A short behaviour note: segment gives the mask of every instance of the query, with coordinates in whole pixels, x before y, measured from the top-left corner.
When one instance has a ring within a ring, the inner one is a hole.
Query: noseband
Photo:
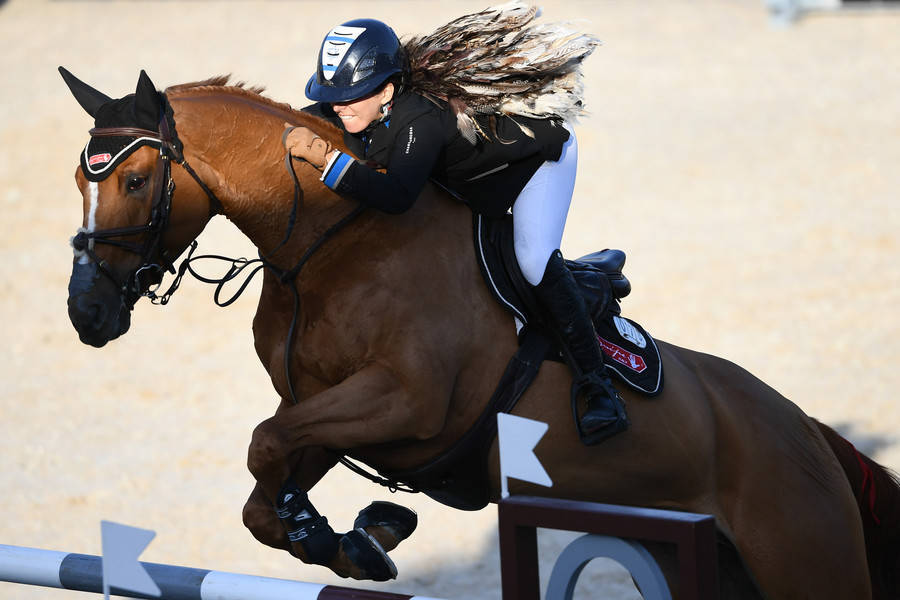
[[[298,404],[291,375],[290,359],[300,308],[300,294],[294,283],[303,267],[321,246],[364,212],[367,206],[361,203],[318,237],[292,268],[286,270],[278,267],[268,259],[287,243],[292,234],[302,196],[302,190],[289,152],[285,152],[285,165],[294,185],[293,205],[284,237],[268,255],[260,254],[258,260],[232,259],[216,255],[192,256],[198,244],[193,240],[188,257],[183,261],[171,286],[161,295],[155,294],[165,272],[176,273],[173,262],[160,247],[163,232],[168,224],[175,187],[171,174],[171,160],[183,167],[204,191],[210,200],[211,211],[222,211],[222,205],[210,188],[203,182],[186,160],[172,131],[166,113],[162,113],[157,132],[134,127],[92,128],[89,132],[91,136],[147,137],[160,142],[160,152],[154,179],[157,194],[152,206],[149,223],[143,225],[108,229],[90,232],[81,228],[71,242],[77,255],[86,254],[97,264],[100,271],[119,287],[123,299],[130,310],[141,296],[146,296],[155,304],[166,304],[187,271],[202,282],[218,284],[214,301],[220,306],[226,306],[238,298],[261,267],[269,268],[283,285],[287,285],[293,294],[293,316],[288,329],[283,358],[288,391],[293,404]],[[140,256],[142,262],[120,282],[104,261],[93,252],[95,242],[123,248]],[[370,473],[337,451],[331,450],[338,460],[352,471],[392,491],[416,492],[399,482]],[[213,258],[231,262],[232,266],[222,278],[216,280],[203,277],[191,268],[190,263],[203,258]],[[224,284],[234,279],[247,267],[256,262],[262,265],[253,270],[231,299],[220,303],[219,294]],[[113,238],[148,233],[142,244]],[[147,270],[152,278],[147,290],[142,290],[141,274]],[[154,253],[158,254],[163,265],[150,261]]]
[[[155,197],[152,204],[150,218],[148,224],[92,231],[80,228],[71,243],[77,255],[86,254],[97,264],[99,270],[117,286],[127,306],[130,310],[141,296],[148,296],[153,303],[165,303],[168,297],[156,295],[155,291],[165,272],[175,273],[173,261],[161,246],[162,235],[169,222],[175,184],[171,174],[171,161],[173,160],[184,168],[207,194],[213,207],[217,209],[222,206],[212,191],[205,185],[180,152],[165,112],[162,113],[157,131],[128,127],[92,128],[89,132],[92,137],[146,137],[159,142],[160,146],[154,178]],[[97,256],[93,249],[96,242],[121,248],[138,255],[140,259],[140,264],[120,281],[105,262]],[[116,238],[141,234],[147,234],[143,242],[132,242]],[[141,279],[149,276],[147,286]],[[158,256],[159,262],[154,262],[154,256]]]

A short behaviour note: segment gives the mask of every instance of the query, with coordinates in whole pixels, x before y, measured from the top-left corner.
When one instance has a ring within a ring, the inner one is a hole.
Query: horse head
[[[210,215],[210,204],[198,209],[186,201],[175,207],[172,202],[174,188],[170,160],[183,161],[180,144],[174,133],[174,122],[165,95],[158,92],[145,72],[141,72],[135,93],[115,100],[82,82],[60,66],[63,78],[78,102],[95,121],[90,138],[81,155],[74,177],[83,199],[83,223],[71,241],[75,254],[69,286],[68,311],[70,319],[82,342],[99,347],[127,332],[134,303],[160,282],[165,271],[173,271],[172,262],[202,230]]]

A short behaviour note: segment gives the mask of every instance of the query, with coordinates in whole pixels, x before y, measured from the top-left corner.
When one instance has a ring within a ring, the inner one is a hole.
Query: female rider
[[[336,123],[345,130],[344,142],[361,161],[330,147],[308,128],[296,127],[284,139],[289,152],[323,171],[322,181],[335,192],[387,213],[400,214],[410,208],[430,177],[467,202],[474,211],[496,218],[512,209],[515,252],[520,269],[569,346],[581,374],[573,385],[586,398],[587,407],[579,419],[584,443],[593,444],[627,428],[628,422],[622,402],[607,374],[593,325],[570,271],[566,267],[559,249],[576,176],[577,146],[573,132],[566,124],[550,119],[521,119],[534,135],[529,137],[511,118],[497,117],[493,142],[478,138],[474,144],[461,134],[451,109],[404,89],[406,62],[402,45],[391,28],[376,19],[356,19],[331,29],[322,43],[315,74],[307,81],[306,96],[317,103],[305,109]],[[368,165],[375,163],[386,168],[383,174]]]

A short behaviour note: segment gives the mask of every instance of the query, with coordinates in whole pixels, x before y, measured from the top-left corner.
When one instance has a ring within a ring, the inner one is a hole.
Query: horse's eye
[[[135,191],[139,190],[145,186],[147,181],[146,177],[138,175],[133,175],[128,177],[127,183],[127,187],[128,191]]]

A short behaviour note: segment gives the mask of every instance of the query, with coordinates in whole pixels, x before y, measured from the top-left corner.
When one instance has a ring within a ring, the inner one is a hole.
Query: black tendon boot
[[[578,420],[578,428],[582,442],[587,445],[596,444],[627,428],[629,424],[622,399],[614,388],[605,368],[602,354],[592,322],[573,276],[566,266],[561,253],[557,250],[551,255],[540,283],[534,289],[552,323],[568,346],[572,359],[580,373],[576,373],[572,388],[573,402],[580,395],[586,400],[586,409]]]

